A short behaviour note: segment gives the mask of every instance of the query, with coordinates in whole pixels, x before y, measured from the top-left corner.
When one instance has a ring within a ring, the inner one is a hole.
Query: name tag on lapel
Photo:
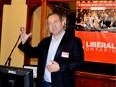
[[[61,57],[69,58],[69,53],[67,52],[62,52],[61,55]]]

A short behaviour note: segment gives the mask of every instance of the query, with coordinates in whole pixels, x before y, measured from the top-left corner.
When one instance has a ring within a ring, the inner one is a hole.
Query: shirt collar
[[[63,35],[64,37],[65,32],[64,30],[63,32],[58,40],[62,39]],[[52,34],[52,40],[56,40],[53,36]]]

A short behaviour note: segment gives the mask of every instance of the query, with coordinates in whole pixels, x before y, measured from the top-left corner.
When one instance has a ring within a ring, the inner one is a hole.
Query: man
[[[82,19],[80,18],[76,18],[76,30],[79,30],[84,31],[85,29],[83,22],[82,24]]]
[[[106,28],[106,29],[110,28],[113,22],[113,18],[110,14],[112,13],[111,12],[107,10],[104,12],[103,24],[102,28]]]
[[[56,13],[51,13],[53,14],[49,14],[47,18],[47,21],[49,29],[52,35],[48,37],[44,38],[42,41],[41,40],[37,47],[33,47],[28,43],[27,39],[30,37],[31,33],[30,34],[26,34],[24,29],[21,30],[21,37],[22,43],[19,44],[18,48],[24,52],[26,56],[30,57],[34,57],[39,58],[38,61],[38,73],[37,71],[38,76],[37,83],[37,87],[75,87],[75,70],[77,70],[83,63],[84,56],[83,51],[81,39],[78,38],[74,36],[69,35],[63,28],[64,28],[64,22],[61,15]]]

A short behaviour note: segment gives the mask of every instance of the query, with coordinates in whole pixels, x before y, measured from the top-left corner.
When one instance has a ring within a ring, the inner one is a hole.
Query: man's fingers
[[[29,33],[28,36],[29,37],[33,34],[31,33]]]
[[[56,62],[52,60],[51,59],[52,64],[58,63]]]
[[[24,44],[27,40],[32,34],[33,33],[26,34],[26,29],[24,27],[20,27],[20,33],[21,31],[20,35],[22,43]]]

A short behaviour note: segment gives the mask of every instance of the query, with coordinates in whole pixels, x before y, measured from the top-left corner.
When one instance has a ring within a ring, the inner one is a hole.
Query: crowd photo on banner
[[[112,8],[105,9],[105,6],[104,8],[96,9],[86,8],[88,9],[82,8],[76,8],[76,24],[75,22],[76,26],[76,30],[89,31],[98,31],[102,32],[100,31],[116,32],[116,10],[115,8],[111,9]]]

